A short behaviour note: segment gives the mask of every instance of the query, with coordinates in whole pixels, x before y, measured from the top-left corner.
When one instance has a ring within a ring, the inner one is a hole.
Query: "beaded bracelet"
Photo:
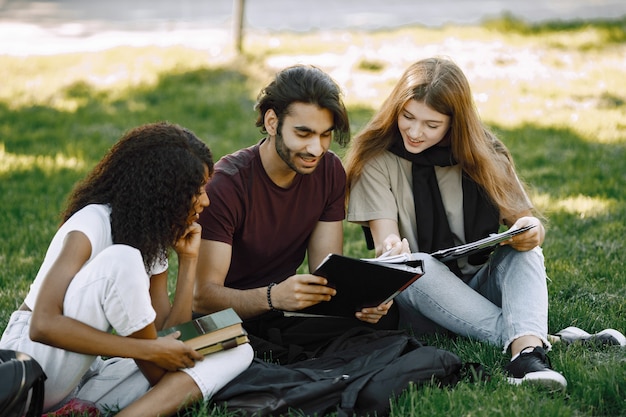
[[[271,311],[277,311],[279,310],[275,309],[272,303],[271,298],[271,288],[277,284],[273,282],[269,284],[267,288],[267,299],[268,305]]]

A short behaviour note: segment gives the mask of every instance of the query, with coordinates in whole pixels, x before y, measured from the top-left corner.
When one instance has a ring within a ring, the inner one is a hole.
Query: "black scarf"
[[[396,155],[412,162],[413,193],[416,217],[418,243],[420,252],[430,253],[455,246],[442,200],[435,172],[434,166],[450,166],[458,164],[452,156],[451,147],[434,146],[418,154],[413,154],[406,151],[402,138],[398,137],[388,150]],[[462,180],[464,228],[466,242],[472,242],[497,232],[499,227],[499,212],[481,187],[472,180],[463,171]],[[487,259],[491,250],[487,250],[469,257],[468,262],[475,265],[483,264]],[[462,275],[455,260],[447,263],[451,270],[458,276]]]

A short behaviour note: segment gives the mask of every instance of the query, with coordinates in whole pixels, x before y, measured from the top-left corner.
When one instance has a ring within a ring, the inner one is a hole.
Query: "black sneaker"
[[[600,346],[605,345],[626,346],[626,337],[620,332],[614,329],[606,329],[594,334],[590,334],[582,329],[572,326],[570,326],[560,331],[555,335],[560,337],[561,341],[567,344],[578,342],[588,345],[593,345]]]
[[[545,351],[542,347],[535,347],[532,351],[528,352],[522,351],[518,357],[504,367],[509,376],[507,379],[509,383],[517,385],[524,383],[530,383],[542,385],[553,391],[566,390],[567,382],[563,375],[551,369],[550,363]]]

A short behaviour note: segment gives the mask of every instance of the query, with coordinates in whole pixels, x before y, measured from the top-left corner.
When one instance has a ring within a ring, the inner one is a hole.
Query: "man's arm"
[[[247,290],[232,289],[224,286],[226,276],[228,272],[232,256],[232,246],[222,242],[201,239],[194,294],[193,309],[196,313],[208,314],[231,307],[244,319],[256,316],[269,310],[265,288],[258,288]]]
[[[226,243],[202,239],[200,250],[194,296],[193,310],[198,313],[206,314],[232,307],[242,319],[254,317],[270,310],[267,298],[267,286],[244,290],[233,289],[224,286],[225,280],[230,264],[232,256],[232,247]],[[292,276],[274,286],[271,291],[272,303],[274,308],[282,310],[296,311],[329,299],[335,294],[335,290],[324,285],[328,282],[323,278],[308,274],[301,274]]]

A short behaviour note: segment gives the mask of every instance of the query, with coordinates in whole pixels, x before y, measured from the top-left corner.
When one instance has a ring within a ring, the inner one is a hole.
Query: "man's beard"
[[[294,157],[299,155],[303,157],[308,157],[315,158],[315,156],[310,154],[298,154],[294,152],[289,148],[285,145],[284,140],[281,134],[277,132],[275,136],[275,148],[277,153],[289,168],[295,172],[299,174],[306,175],[313,171],[304,171],[300,169],[295,165],[294,161]]]

